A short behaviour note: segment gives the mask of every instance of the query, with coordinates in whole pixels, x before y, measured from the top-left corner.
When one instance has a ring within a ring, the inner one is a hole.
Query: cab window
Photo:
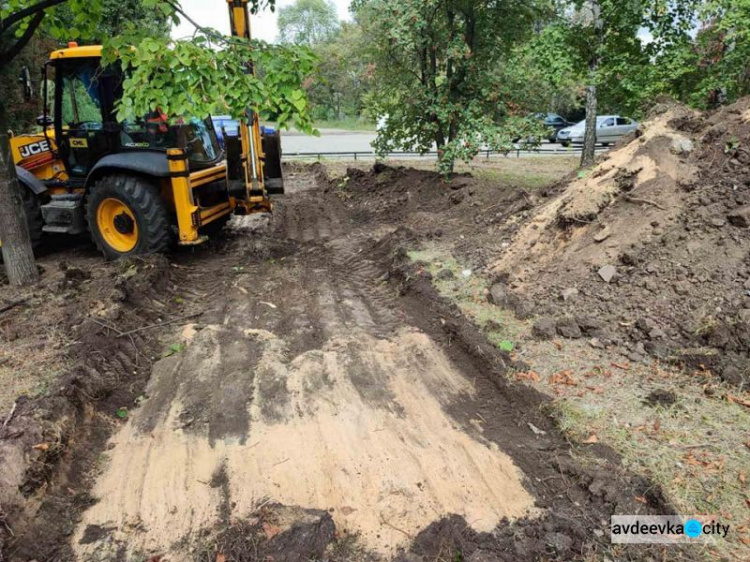
[[[633,122],[630,119],[626,118],[618,117],[617,120],[617,125],[620,126],[625,125],[629,125]]]
[[[99,66],[95,64],[84,64],[68,67],[63,76],[63,94],[61,102],[61,108],[62,126],[72,129],[81,130],[100,130],[102,126],[102,114],[97,71]]]

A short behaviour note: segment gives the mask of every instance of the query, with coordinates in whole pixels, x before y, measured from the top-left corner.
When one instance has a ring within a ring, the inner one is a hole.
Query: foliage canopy
[[[361,22],[375,67],[376,87],[370,99],[374,113],[386,121],[378,133],[376,147],[379,152],[394,150],[430,150],[434,143],[440,154],[441,169],[450,172],[456,159],[470,159],[483,147],[495,150],[509,149],[515,138],[539,138],[544,134],[538,122],[514,115],[510,103],[501,97],[494,69],[519,43],[532,35],[535,23],[548,6],[543,0],[531,0],[523,3],[511,0],[406,0],[396,3],[385,0],[358,0],[353,4]]]
[[[313,68],[315,57],[307,48],[294,45],[276,46],[260,41],[226,36],[198,24],[195,36],[184,39],[173,40],[157,24],[178,23],[184,15],[178,3],[171,0],[126,0],[124,6],[132,11],[115,20],[112,16],[115,8],[113,0],[45,0],[43,10],[35,9],[41,5],[29,0],[6,0],[0,3],[0,16],[3,20],[1,49],[4,53],[13,52],[19,41],[39,30],[60,41],[79,38],[102,38],[106,63],[113,63],[119,59],[128,76],[124,84],[124,94],[118,106],[118,117],[122,119],[139,117],[158,107],[172,118],[204,117],[216,108],[218,102],[225,112],[235,117],[244,116],[247,108],[274,113],[282,126],[292,122],[305,131],[312,127],[303,82]],[[252,11],[274,7],[274,0],[252,0]],[[133,17],[140,13],[150,14],[156,25],[144,25],[143,18]],[[246,72],[247,61],[263,71],[254,75]],[[217,9],[227,10],[227,2],[216,0]],[[119,34],[101,36],[107,26],[113,27],[108,31]]]
[[[295,4],[279,9],[278,22],[281,42],[288,43],[311,46],[318,44],[330,38],[338,29],[338,20],[336,8],[329,0],[296,0]]]

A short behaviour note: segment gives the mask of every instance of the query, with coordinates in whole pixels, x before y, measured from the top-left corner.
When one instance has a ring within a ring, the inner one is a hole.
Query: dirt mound
[[[164,258],[151,257],[115,264],[100,264],[90,270],[62,263],[55,270],[46,274],[41,286],[28,290],[25,296],[26,307],[18,307],[2,317],[2,345],[9,341],[24,345],[38,333],[46,338],[38,349],[49,345],[60,358],[66,373],[53,382],[49,391],[37,397],[19,397],[0,429],[0,560],[4,545],[17,559],[40,557],[51,560],[66,548],[61,537],[69,535],[75,523],[73,519],[76,510],[91,503],[85,484],[91,466],[109,434],[128,414],[122,407],[133,405],[150,372],[150,358],[154,350],[140,329],[158,321],[165,311],[163,296],[169,285],[169,266]],[[54,329],[64,335],[64,346],[51,334]],[[20,354],[8,354],[7,361],[18,362]],[[39,353],[39,361],[47,361],[47,356]],[[15,368],[26,369],[28,365],[18,364]],[[33,543],[33,552],[26,548]]]
[[[398,221],[416,214],[436,213],[459,204],[475,193],[473,188],[464,190],[471,183],[471,174],[459,174],[448,183],[441,175],[435,172],[428,172],[402,166],[394,167],[378,162],[368,171],[355,168],[347,168],[345,177],[329,180],[330,190],[336,193],[345,201],[352,199],[357,199],[359,214],[366,213],[370,216],[358,218],[382,218],[391,221]]]
[[[750,381],[750,151],[750,100],[744,100],[710,115],[702,115],[679,105],[661,105],[632,138],[603,157],[597,166],[551,191],[549,199],[531,210],[530,216],[506,223],[511,242],[492,264],[492,272],[535,304],[537,312],[555,314],[557,321],[584,314],[597,316],[604,330],[598,334],[605,344],[625,344],[629,358],[639,360],[648,353],[717,372],[725,379],[746,386]],[[572,330],[573,337],[581,337],[582,330]]]

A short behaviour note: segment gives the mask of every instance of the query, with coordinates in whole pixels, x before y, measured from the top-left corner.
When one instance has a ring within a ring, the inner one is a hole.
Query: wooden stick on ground
[[[24,298],[10,303],[1,307],[0,308],[0,314],[1,314],[10,310],[16,307],[24,304],[28,302],[28,298]]]

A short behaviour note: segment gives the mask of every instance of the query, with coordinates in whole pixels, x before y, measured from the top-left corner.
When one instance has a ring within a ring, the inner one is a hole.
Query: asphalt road
[[[357,132],[323,129],[320,137],[282,132],[282,148],[285,155],[299,152],[370,152],[374,151],[371,145],[376,136],[376,132]]]
[[[371,153],[375,151],[370,144],[375,140],[376,132],[361,132],[327,129],[320,129],[321,136],[317,137],[309,135],[304,135],[294,132],[282,132],[282,151],[286,159],[294,158],[301,153],[312,155],[322,153],[350,153],[354,152]],[[557,150],[556,154],[575,153],[576,149],[572,148],[566,151],[560,144],[545,143],[540,146],[541,150],[548,154],[553,150]],[[528,152],[524,154],[537,154],[534,152]]]

